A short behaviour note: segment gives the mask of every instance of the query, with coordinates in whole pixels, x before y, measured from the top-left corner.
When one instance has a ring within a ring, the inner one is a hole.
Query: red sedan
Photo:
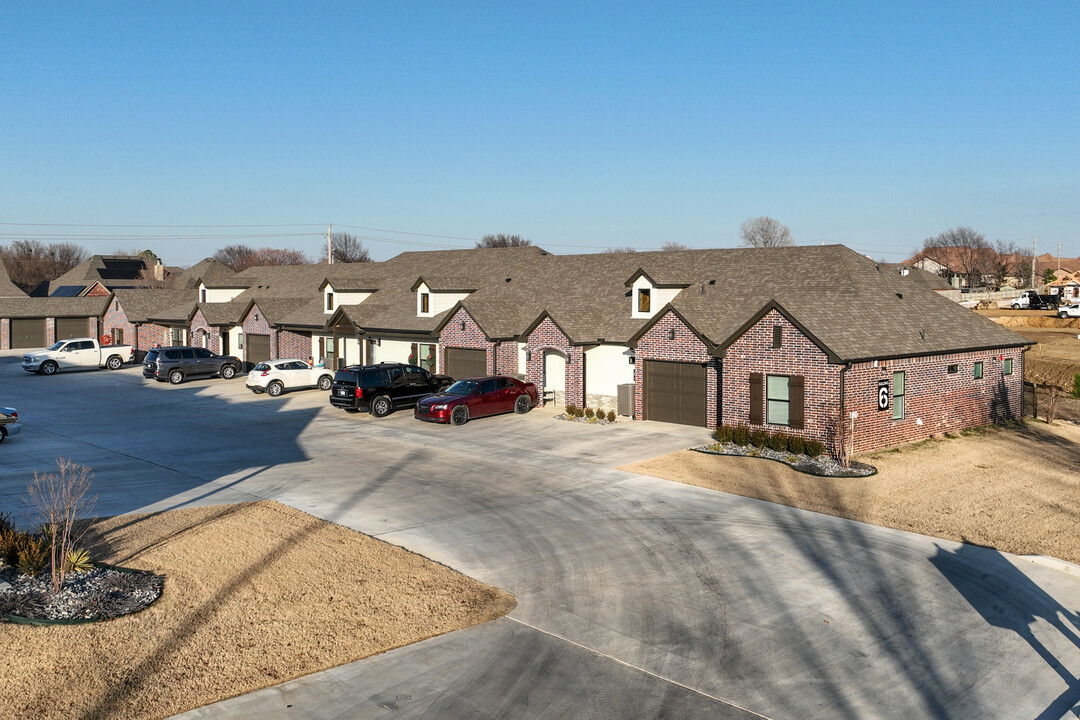
[[[538,403],[538,393],[534,384],[503,376],[465,379],[456,381],[442,392],[420,399],[414,410],[414,417],[425,421],[462,425],[472,418],[509,412],[526,413]]]

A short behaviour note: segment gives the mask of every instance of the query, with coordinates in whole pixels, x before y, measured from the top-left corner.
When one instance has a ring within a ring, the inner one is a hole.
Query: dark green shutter
[[[763,423],[764,396],[764,379],[762,373],[750,373],[750,398],[749,423],[759,425]]]
[[[790,376],[789,381],[789,424],[792,429],[804,429],[804,376]]]

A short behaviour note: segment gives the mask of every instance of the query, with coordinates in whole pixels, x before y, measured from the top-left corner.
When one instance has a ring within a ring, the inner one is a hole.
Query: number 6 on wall
[[[879,411],[889,410],[890,401],[889,382],[887,379],[878,381],[877,396],[877,403]]]

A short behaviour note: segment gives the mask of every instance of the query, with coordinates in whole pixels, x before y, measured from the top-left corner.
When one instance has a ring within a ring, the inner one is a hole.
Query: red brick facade
[[[310,333],[285,330],[276,330],[276,339],[271,336],[271,352],[276,353],[273,358],[294,358],[306,360],[312,356],[312,342]]]
[[[220,353],[221,344],[219,328],[209,326],[200,308],[192,318],[190,325],[190,334],[192,344],[199,347],[205,347],[215,353]]]
[[[829,363],[827,355],[776,310],[772,310],[728,347],[722,362],[722,394],[724,399],[721,417],[725,425],[750,424],[750,374],[802,376],[804,380],[804,426],[802,430],[767,423],[767,414],[763,414],[767,428],[827,442],[840,410],[840,373],[842,366]],[[774,330],[778,325],[781,329],[781,347],[773,348]]]
[[[110,303],[103,317],[101,333],[113,337],[116,342],[133,346],[140,351],[146,351],[154,345],[171,345],[170,328],[152,324],[144,324],[137,326],[129,321],[121,303],[115,297]],[[122,341],[118,336],[116,331],[120,331],[122,335]]]
[[[638,340],[635,350],[635,403],[634,418],[644,418],[644,360],[657,360],[692,363],[706,366],[706,422],[710,427],[719,423],[719,387],[720,363],[718,359],[711,357],[706,346],[674,312],[667,312]],[[675,340],[669,339],[673,330]]]
[[[845,418],[856,410],[854,446],[856,452],[924,439],[935,434],[1021,418],[1023,383],[1022,353],[1019,348],[1007,349],[880,361],[875,368],[872,362],[855,364],[844,376]],[[878,380],[888,380],[891,395],[894,372],[905,372],[904,419],[892,420],[892,409],[879,410],[877,404]],[[975,362],[982,362],[982,379],[974,378]],[[1005,361],[1012,359],[1011,374],[1004,375]],[[956,372],[949,373],[950,366],[955,366]]]
[[[494,343],[488,339],[480,328],[464,308],[459,308],[452,318],[446,323],[440,333],[438,355],[438,368],[440,372],[445,372],[445,351],[446,347],[479,350],[484,350],[486,357],[486,374],[494,374]],[[500,372],[505,372],[500,364]]]
[[[270,340],[270,347],[271,359],[275,359],[274,352],[274,348],[275,344],[272,335],[272,330],[264,314],[259,308],[256,303],[249,310],[242,322],[242,330],[245,336],[251,334],[264,335],[271,335]],[[239,357],[246,362],[250,362],[247,357],[249,344],[245,337],[243,354]],[[233,355],[238,355],[234,351]]]
[[[544,387],[544,353],[549,350],[558,352],[566,358],[565,379],[565,403],[580,407],[584,405],[583,385],[581,376],[584,352],[582,346],[573,346],[565,335],[550,317],[546,317],[528,336],[526,346],[527,357],[525,374],[527,382],[533,382],[542,394]]]
[[[513,375],[518,374],[519,357],[518,344],[513,341],[504,341],[497,344],[495,348],[496,360],[497,360],[495,369],[498,374]]]

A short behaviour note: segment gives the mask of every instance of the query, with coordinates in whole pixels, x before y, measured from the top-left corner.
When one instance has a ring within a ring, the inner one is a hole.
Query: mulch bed
[[[105,566],[99,566],[88,570],[68,574],[61,589],[55,592],[47,572],[37,576],[25,575],[10,567],[0,569],[0,613],[6,621],[39,624],[94,622],[130,614],[146,608],[161,596],[164,579],[152,573]]]
[[[751,446],[741,446],[731,442],[727,442],[692,448],[698,452],[719,455],[728,455],[742,457],[754,457],[781,462],[800,472],[821,477],[870,477],[878,472],[873,466],[853,461],[849,467],[844,467],[832,457],[824,454],[814,457],[803,454],[795,454],[788,452],[780,452],[767,448],[759,448]]]

